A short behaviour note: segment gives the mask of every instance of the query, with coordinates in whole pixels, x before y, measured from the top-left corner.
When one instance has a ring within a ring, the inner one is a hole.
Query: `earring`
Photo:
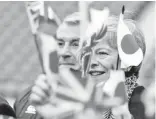
[[[128,72],[130,71],[132,67],[131,66],[127,68],[126,67],[125,71]]]

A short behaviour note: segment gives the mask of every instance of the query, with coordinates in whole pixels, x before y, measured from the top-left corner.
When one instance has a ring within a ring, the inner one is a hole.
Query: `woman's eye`
[[[100,55],[109,55],[105,52],[101,52],[103,51],[97,53]]]
[[[79,43],[78,42],[74,42],[70,45],[75,47],[79,46]]]

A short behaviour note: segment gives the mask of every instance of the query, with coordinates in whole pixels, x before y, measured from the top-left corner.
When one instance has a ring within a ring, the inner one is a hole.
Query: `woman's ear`
[[[116,66],[116,70],[120,70],[121,68],[121,61],[119,56],[118,54]]]
[[[126,67],[125,71],[128,72],[131,70],[132,66],[131,66],[127,68]]]

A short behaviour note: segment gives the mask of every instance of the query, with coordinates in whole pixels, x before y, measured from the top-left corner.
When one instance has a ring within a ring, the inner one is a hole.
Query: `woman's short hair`
[[[117,16],[111,15],[108,19],[107,32],[105,37],[107,36],[109,40],[108,41],[109,44],[112,48],[117,49],[117,27],[119,18]],[[143,55],[145,55],[146,48],[145,44],[145,40],[144,36],[137,26],[136,27],[136,22],[134,20],[128,19],[124,19],[125,24],[127,25],[132,34],[139,46],[143,52]],[[140,68],[141,64],[139,66],[135,67],[133,67],[133,71],[138,72]],[[97,34],[98,36],[98,33]]]

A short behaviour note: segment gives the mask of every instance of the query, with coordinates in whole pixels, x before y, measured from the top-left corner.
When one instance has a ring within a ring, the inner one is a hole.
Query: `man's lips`
[[[59,63],[59,65],[76,65],[73,63],[69,63],[65,62],[63,63]]]
[[[92,76],[98,76],[104,74],[106,72],[102,71],[93,70],[89,71],[89,74]]]

